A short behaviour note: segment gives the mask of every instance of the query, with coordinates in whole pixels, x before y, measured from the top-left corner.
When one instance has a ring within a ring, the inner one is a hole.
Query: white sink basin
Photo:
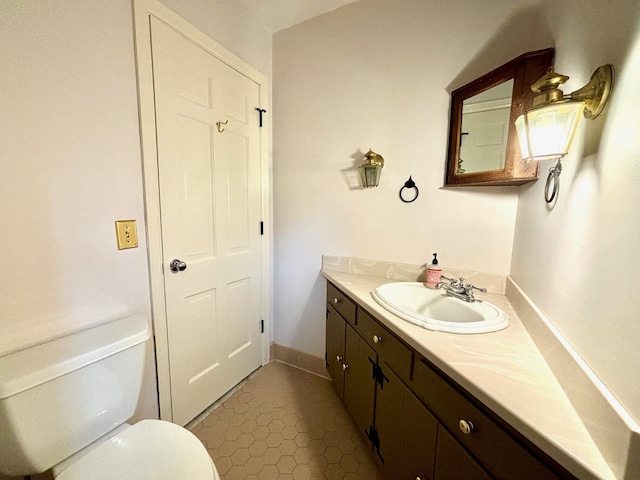
[[[502,310],[486,301],[478,301],[471,303],[447,296],[443,290],[435,290],[427,288],[422,283],[414,282],[396,282],[382,285],[371,292],[372,296],[378,304],[390,312],[403,319],[427,329],[453,333],[471,334],[492,332],[506,328],[509,324],[509,318]]]

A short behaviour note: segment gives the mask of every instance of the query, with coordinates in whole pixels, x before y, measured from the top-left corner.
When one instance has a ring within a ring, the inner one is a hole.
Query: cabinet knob
[[[340,303],[341,300],[339,298],[335,297],[334,298],[333,300],[334,304],[338,305],[336,304]]]
[[[469,435],[472,431],[474,428],[473,422],[461,419],[460,421],[459,419],[459,427],[462,433],[466,435]]]
[[[381,343],[382,341],[382,337],[377,335],[374,335],[373,338],[373,342],[377,344]]]
[[[343,358],[342,356],[338,355],[336,357],[336,361],[338,362],[342,362]]]
[[[344,371],[348,370],[349,366],[348,364],[344,364],[344,362],[342,366],[343,370]]]

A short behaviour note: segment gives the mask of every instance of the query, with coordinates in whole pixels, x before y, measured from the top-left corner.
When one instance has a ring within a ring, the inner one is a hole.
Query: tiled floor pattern
[[[356,428],[330,382],[320,377],[277,362],[273,362],[261,369],[230,397],[192,429],[208,449],[223,480],[318,479],[383,480],[374,463],[368,446]]]

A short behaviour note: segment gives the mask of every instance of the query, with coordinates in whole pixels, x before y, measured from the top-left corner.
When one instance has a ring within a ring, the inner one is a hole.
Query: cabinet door
[[[408,479],[433,480],[437,433],[438,425],[436,420],[429,411],[407,387],[404,394],[400,462],[401,479]]]
[[[346,324],[346,333],[345,362],[347,366],[344,377],[344,401],[348,410],[361,433],[366,433],[373,424],[375,394],[376,384],[373,374],[377,359],[377,354],[360,336],[351,326]]]
[[[456,479],[473,480],[491,480],[491,478],[484,470],[454,439],[440,424],[438,430],[434,480],[452,480]]]
[[[333,381],[333,384],[339,396],[343,399],[344,379],[344,373],[343,369],[345,345],[345,329],[346,323],[342,317],[338,314],[334,308],[327,304],[326,321],[326,353],[327,369]]]
[[[381,462],[381,469],[385,479],[390,480],[400,479],[400,446],[402,435],[402,420],[404,396],[406,388],[400,380],[385,363],[380,363],[382,380],[378,387],[376,395],[375,418],[375,427],[379,442],[378,454]]]
[[[478,408],[453,386],[424,359],[419,359],[414,365],[412,387],[417,396],[430,408],[441,424],[445,426],[458,443],[477,458],[491,475],[501,479],[536,480],[556,480],[560,477],[553,472],[488,416]],[[471,433],[463,432],[459,427],[460,420],[470,421],[474,427]]]

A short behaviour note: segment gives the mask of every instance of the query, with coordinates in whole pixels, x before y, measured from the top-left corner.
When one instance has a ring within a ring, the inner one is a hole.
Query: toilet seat
[[[205,447],[191,432],[175,424],[158,420],[143,420],[124,430],[87,453],[56,476],[56,480],[173,480],[181,478],[193,480],[219,480],[218,474]]]

